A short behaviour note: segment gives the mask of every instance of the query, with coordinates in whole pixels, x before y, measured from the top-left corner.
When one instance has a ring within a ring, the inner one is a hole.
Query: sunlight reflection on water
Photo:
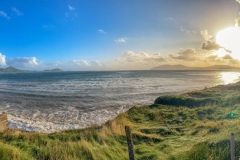
[[[238,81],[239,79],[240,73],[238,72],[221,72],[219,78],[220,76],[220,78],[223,82],[225,85],[230,83],[234,83]]]

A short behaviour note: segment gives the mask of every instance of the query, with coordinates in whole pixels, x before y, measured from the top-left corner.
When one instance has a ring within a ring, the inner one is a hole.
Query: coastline
[[[47,134],[21,131],[17,130],[8,130],[0,134],[0,142],[10,146],[17,150],[20,150],[19,155],[25,154],[35,159],[39,157],[45,158],[50,156],[50,159],[73,159],[79,157],[83,159],[119,159],[119,155],[123,159],[127,159],[128,155],[126,148],[126,143],[124,127],[127,125],[131,127],[135,152],[137,159],[145,159],[149,158],[161,160],[180,159],[192,159],[193,155],[197,159],[206,159],[210,157],[213,159],[228,159],[229,134],[233,131],[236,135],[240,134],[240,101],[240,82],[227,85],[221,85],[214,87],[196,91],[188,92],[183,94],[166,96],[160,97],[161,101],[155,101],[155,104],[141,107],[133,107],[127,111],[118,115],[115,119],[108,121],[104,124],[83,129],[69,130]],[[216,101],[216,103],[208,103],[209,98]],[[236,143],[240,143],[238,137]],[[21,147],[23,144],[25,147]]]
[[[126,107],[122,106],[116,111],[108,111],[104,109],[100,110],[93,111],[85,114],[85,121],[88,123],[64,123],[58,122],[60,123],[56,123],[49,121],[40,121],[33,119],[35,118],[27,119],[23,116],[19,116],[12,114],[8,114],[8,118],[9,126],[10,128],[24,131],[33,132],[49,133],[60,132],[66,130],[83,129],[96,125],[101,126],[99,125],[104,125],[107,121],[112,120],[117,117],[120,113],[126,112],[133,107],[138,106],[146,106],[146,104],[141,105],[137,104],[139,105],[134,105]],[[156,98],[155,102],[148,104],[150,105],[156,103],[159,99],[160,103],[160,104],[173,105],[174,105],[175,101],[179,101],[179,98],[175,98],[183,94],[163,94],[160,98]],[[217,104],[215,103],[217,102],[212,99],[207,98],[201,102],[199,100],[195,102],[193,103],[206,103],[208,105]],[[186,106],[190,105],[187,103],[192,103],[194,102],[187,101],[186,96],[185,97],[182,101],[184,102],[181,106]],[[194,90],[186,93],[183,92],[185,95],[189,93],[196,91],[202,91],[200,90]],[[218,87],[223,85],[213,86],[212,88]],[[209,88],[206,88],[202,90],[206,90]],[[162,97],[163,101],[161,103],[161,99]],[[176,103],[180,103],[182,102],[178,102]],[[62,119],[64,120],[64,116]],[[172,101],[173,103],[170,102]],[[90,116],[87,115],[89,114]]]
[[[85,128],[94,124],[100,125],[111,119],[115,118],[118,114],[127,110],[134,106],[151,105],[157,97],[163,95],[176,94],[180,94],[194,90],[198,90],[207,87],[234,82],[238,79],[239,72],[187,71],[173,71],[169,72],[165,71],[127,71],[122,72],[89,72],[80,72],[42,73],[38,73],[12,74],[1,76],[0,95],[0,102],[1,110],[9,114],[10,127],[31,131],[50,133],[56,131],[68,129],[78,129]]]

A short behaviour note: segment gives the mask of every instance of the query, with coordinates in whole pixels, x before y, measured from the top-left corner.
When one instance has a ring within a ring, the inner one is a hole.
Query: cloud
[[[106,65],[104,63],[97,60],[93,61],[90,62],[91,66],[102,67]]]
[[[126,42],[128,38],[118,38],[120,39],[116,39],[115,42],[120,43],[125,43]]]
[[[227,56],[226,54],[223,58],[222,56],[223,59],[233,60],[233,59],[229,54]]]
[[[181,32],[190,33],[191,33],[191,31],[186,29],[182,27],[180,27]]]
[[[57,62],[53,63],[53,66],[57,66],[55,67],[60,66],[62,65],[59,61],[55,61]]]
[[[69,10],[72,11],[76,9],[70,5],[68,5]]]
[[[181,51],[175,54],[170,54],[169,57],[176,60],[189,61],[195,61],[199,59],[199,55],[198,57],[196,50],[192,48],[188,48],[190,49],[187,49],[183,51]]]
[[[201,49],[206,50],[210,50],[208,51],[214,50],[218,50],[222,48],[226,51],[226,52],[231,53],[232,51],[225,48],[221,46],[217,43],[216,42],[215,37],[213,37],[213,36],[209,34],[207,30],[202,30],[201,33],[202,36],[205,41],[205,42],[202,43]]]
[[[214,40],[212,38],[214,37],[208,33],[208,30],[202,30],[201,33],[202,38],[203,37],[205,41]]]
[[[15,7],[12,7],[12,10],[16,15],[21,16],[24,14]]]
[[[205,41],[205,42],[202,43],[201,49],[206,50],[217,50],[221,48],[224,48],[222,47],[218,44],[216,42],[215,38],[207,32],[209,31],[207,30],[202,30],[201,33],[202,36]]]
[[[183,27],[180,27],[181,32],[187,33],[190,34],[196,34],[197,32],[193,30],[193,31],[187,29]]]
[[[1,54],[0,52],[0,64],[1,66],[5,66],[6,64],[6,56]]]
[[[196,67],[199,66],[222,65],[224,64],[227,65],[235,65],[240,64],[238,60],[233,59],[231,56],[227,55],[220,57],[217,55],[209,51],[197,50],[193,48],[188,48],[186,49],[178,51],[180,52],[170,54],[163,56],[159,53],[150,53],[142,52],[136,53],[132,51],[127,51],[121,56],[111,61],[107,62],[104,63],[105,67],[105,69],[112,70],[141,70],[150,69],[154,67],[166,64],[172,64],[170,65],[179,64]]]
[[[229,55],[227,55],[223,57],[219,57],[216,55],[212,55],[208,57],[207,58],[206,60],[211,63],[215,63],[223,65],[224,64],[230,65],[235,64],[239,64],[240,62],[239,60],[234,59]]]
[[[99,29],[98,32],[104,34],[108,33],[104,31],[105,30]]]
[[[71,63],[78,66],[87,67],[100,67],[105,65],[101,62],[96,60],[94,61],[80,60],[74,60],[69,62]]]
[[[70,18],[75,19],[73,18],[78,17],[78,15],[75,10],[75,8],[70,5],[68,5],[68,7],[69,11],[67,12],[65,12],[65,16],[68,18]]]
[[[88,61],[84,60],[73,60],[72,63],[79,66],[90,66],[90,63]]]
[[[3,11],[0,11],[0,16],[4,17],[8,19],[9,19],[11,18],[7,15],[8,14]]]
[[[90,61],[84,60],[71,60],[73,61],[69,61],[65,66],[66,69],[71,70],[77,70],[75,71],[84,70],[106,70],[109,68],[106,68],[106,64],[108,63],[101,62],[97,60]]]
[[[139,62],[137,63],[148,63],[148,64],[152,62],[160,62],[164,61],[164,59],[161,55],[160,53],[151,54],[143,52],[137,53],[132,52],[134,51],[129,51],[125,52],[123,56],[117,58],[114,60],[122,63],[130,62],[131,63]]]
[[[62,63],[57,62],[57,63],[46,66],[44,67],[51,68],[60,67],[61,69],[68,70],[125,70],[141,70],[150,69],[157,66],[167,64],[181,64],[189,66],[195,66],[195,67],[199,66],[222,65],[239,65],[240,61],[232,58],[230,54],[227,54],[219,57],[219,54],[216,54],[217,51],[213,52],[209,51],[197,50],[193,48],[186,48],[188,49],[181,50],[176,53],[170,54],[164,56],[159,53],[153,53],[139,52],[127,51],[120,56],[115,59],[108,61],[99,61],[95,60],[91,61],[85,60],[73,60],[68,62]],[[45,64],[41,64],[40,67]],[[225,50],[222,48],[223,52]]]
[[[140,70],[149,69],[156,66],[160,65],[163,62],[165,62],[165,58],[159,53],[150,53],[142,52],[136,53],[132,51],[126,51],[123,55],[111,61],[104,63],[106,68],[109,70]]]
[[[7,65],[10,66],[21,68],[30,67],[34,67],[39,65],[39,63],[37,59],[38,58],[32,57],[19,57],[21,58],[17,58],[7,59]]]
[[[193,48],[190,48],[179,52],[175,54],[169,54],[167,58],[165,58],[165,62],[167,62],[167,64],[181,64],[191,66],[200,66],[219,65],[232,65],[239,64],[240,62],[240,61],[232,58],[230,54],[226,52],[224,48],[219,48],[221,49],[213,52],[209,51],[200,51],[202,50],[197,51]],[[219,52],[220,50],[226,54],[219,54]]]
[[[43,64],[42,62],[41,66],[48,69],[51,68],[59,67],[63,67],[65,65],[58,61],[55,62],[51,63],[47,63]]]
[[[201,49],[206,50],[217,50],[223,47],[221,47],[221,46],[214,41],[205,41],[207,42],[203,42],[201,48]]]

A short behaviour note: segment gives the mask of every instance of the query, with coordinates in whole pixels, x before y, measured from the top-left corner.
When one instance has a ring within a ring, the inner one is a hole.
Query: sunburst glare
[[[219,76],[221,80],[222,80],[224,84],[227,84],[237,82],[238,78],[239,80],[240,73],[236,72],[221,72]]]
[[[217,35],[216,37],[216,41],[220,46],[225,48],[226,49],[231,51],[232,53],[230,54],[232,58],[240,60],[240,44],[239,46],[240,38],[240,28],[238,27],[230,27],[220,31]],[[222,52],[219,52],[218,56],[220,57],[222,56]]]

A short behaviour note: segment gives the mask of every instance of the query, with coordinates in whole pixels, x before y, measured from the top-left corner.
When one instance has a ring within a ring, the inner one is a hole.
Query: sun
[[[225,48],[226,50],[230,50],[231,52],[231,54],[230,54],[232,58],[240,60],[240,28],[236,26],[237,27],[230,27],[222,30],[217,34],[216,39],[216,43],[220,45],[220,46]]]

